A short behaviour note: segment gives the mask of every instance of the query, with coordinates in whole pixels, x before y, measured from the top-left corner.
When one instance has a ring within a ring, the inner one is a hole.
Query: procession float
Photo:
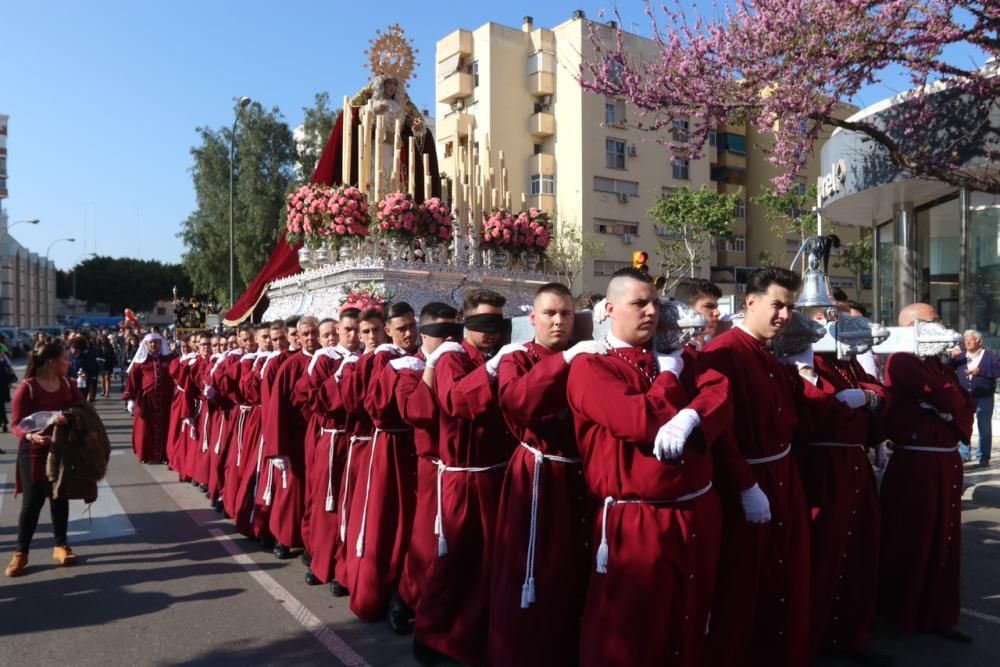
[[[288,194],[285,229],[268,263],[224,318],[226,327],[249,321],[283,319],[308,313],[334,316],[341,306],[406,301],[418,310],[429,301],[443,301],[460,307],[464,291],[483,286],[508,296],[507,315],[517,314],[531,302],[535,289],[549,280],[542,271],[544,253],[551,239],[549,216],[543,211],[525,206],[522,193],[519,210],[514,209],[503,151],[493,151],[488,136],[458,147],[449,158],[448,177],[441,174],[429,125],[405,92],[417,62],[417,51],[398,24],[373,37],[366,53],[372,77],[366,88],[344,102],[310,183]]]

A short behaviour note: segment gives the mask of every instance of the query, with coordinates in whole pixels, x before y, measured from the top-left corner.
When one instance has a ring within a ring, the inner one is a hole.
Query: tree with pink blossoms
[[[658,6],[647,1],[646,8],[660,52],[653,60],[641,60],[627,49],[624,31],[594,23],[590,34],[598,54],[581,65],[580,82],[585,89],[633,103],[643,115],[639,127],[653,131],[670,128],[675,117],[690,120],[686,136],[661,139],[673,154],[697,159],[719,123],[749,123],[775,139],[768,159],[780,172],[773,182],[780,195],[792,186],[817,140],[832,127],[859,133],[894,168],[909,175],[1000,194],[1000,64],[986,59],[1000,57],[1000,10],[995,0],[718,0],[714,17],[692,15],[681,0],[666,0]],[[863,88],[896,71],[908,77],[912,90],[900,95],[888,112],[847,119],[837,110],[841,102],[853,100]],[[982,59],[978,62],[954,62],[945,53],[956,48],[971,49]]]

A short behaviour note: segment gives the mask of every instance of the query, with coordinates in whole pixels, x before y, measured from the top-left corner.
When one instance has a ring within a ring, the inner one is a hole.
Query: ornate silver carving
[[[781,357],[793,355],[801,352],[822,339],[827,333],[826,327],[820,322],[809,319],[799,312],[793,312],[791,318],[773,339],[772,348],[775,355]]]

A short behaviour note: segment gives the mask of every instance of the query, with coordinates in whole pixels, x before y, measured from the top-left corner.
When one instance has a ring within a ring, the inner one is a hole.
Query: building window
[[[555,56],[552,54],[539,51],[532,54],[528,57],[528,73],[531,75],[540,72],[548,72],[550,73],[555,71]]]
[[[709,145],[713,147],[717,147],[717,130],[710,130],[708,136]]]
[[[606,167],[610,169],[620,169],[624,170],[626,167],[626,142],[622,140],[606,138]]]
[[[639,196],[639,183],[637,182],[606,178],[594,176],[594,191],[616,194],[622,194],[635,197]]]
[[[744,199],[738,199],[735,205],[734,212],[734,217],[738,219],[742,219],[746,217],[746,205]]]
[[[605,105],[605,125],[620,127],[625,125],[625,102],[622,100],[607,99]]]
[[[686,119],[673,119],[673,125],[672,136],[674,141],[680,143],[685,143],[688,141],[689,133],[689,121]]]
[[[807,188],[806,183],[802,181],[797,181],[795,188],[795,192],[800,196],[805,196]]]
[[[547,195],[555,195],[555,176],[544,176],[535,174],[531,176],[529,190],[530,196]]]
[[[602,234],[619,235],[628,234],[635,236],[639,236],[639,224],[634,222],[615,220],[610,219],[594,218],[594,232]]]
[[[595,260],[594,265],[594,276],[612,276],[617,270],[629,267],[632,265],[628,262],[605,260]]]
[[[723,133],[717,136],[717,148],[721,150],[727,150],[732,153],[740,155],[746,155],[746,136],[729,133]]]
[[[802,244],[801,240],[795,239],[786,239],[786,252],[794,254],[798,252]]]
[[[854,289],[854,279],[846,277],[830,277],[830,283],[832,288],[849,289]]]
[[[542,153],[543,147],[544,146],[540,143],[535,143],[533,146],[533,154],[537,155]]]
[[[445,143],[444,152],[444,156],[445,158],[453,156],[453,142],[450,141]]]
[[[690,180],[690,169],[689,160],[685,158],[674,157],[672,160],[672,175],[675,180]]]
[[[474,87],[478,87],[480,82],[479,77],[479,67],[478,60],[474,60],[469,63],[468,68],[468,73],[472,75],[473,79]]]
[[[746,248],[745,243],[745,235],[734,235],[730,241],[730,245],[733,251],[738,252],[745,252]]]

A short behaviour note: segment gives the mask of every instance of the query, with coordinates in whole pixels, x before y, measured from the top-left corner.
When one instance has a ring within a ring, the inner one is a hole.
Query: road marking
[[[335,632],[313,614],[286,589],[259,568],[255,561],[244,553],[228,534],[217,528],[209,528],[208,532],[213,536],[265,591],[281,604],[283,608],[337,658],[345,667],[371,667],[368,663],[359,655]]]
[[[218,520],[218,515],[205,507],[204,497],[189,491],[191,487],[176,480],[175,474],[161,466],[146,469],[181,509],[185,511],[195,524],[206,529],[250,576],[325,648],[345,667],[371,667],[369,663],[351,648],[345,640],[317,617],[291,593],[265,572],[233,541],[232,535],[210,524]]]
[[[2,516],[2,512],[3,502],[6,494],[7,473],[2,473],[4,474],[0,474],[0,516]]]
[[[98,483],[98,499],[88,507],[82,500],[70,500],[70,520],[68,526],[68,539],[75,544],[134,535],[136,531],[123,507],[106,479]]]
[[[1000,617],[998,617],[965,608],[960,608],[961,613],[965,614],[972,617],[1000,625]]]
[[[971,485],[964,490],[962,497],[962,501],[972,501],[976,489],[982,487],[1000,488],[1000,482],[994,481],[989,481]]]

